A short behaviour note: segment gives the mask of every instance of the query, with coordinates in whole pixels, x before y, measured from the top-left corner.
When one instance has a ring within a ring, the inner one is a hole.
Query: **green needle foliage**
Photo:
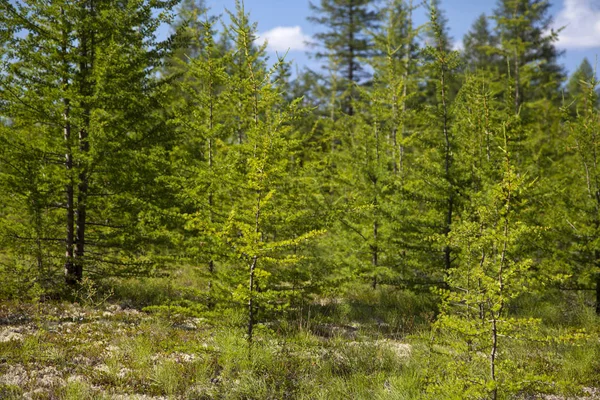
[[[20,199],[10,199],[14,207],[8,217],[21,216],[8,224],[5,233],[13,244],[24,241],[36,246],[35,262],[47,288],[53,286],[62,264],[67,284],[74,286],[82,278],[84,270],[97,274],[130,274],[143,271],[148,265],[139,251],[130,251],[139,244],[136,225],[143,201],[154,194],[146,186],[152,182],[152,168],[148,162],[155,146],[162,138],[163,122],[159,108],[162,91],[153,74],[168,50],[167,43],[157,41],[154,34],[174,3],[136,2],[89,2],[1,2],[3,34],[7,34],[1,74],[0,92],[3,100],[1,114],[11,128],[3,130],[3,141],[14,148],[9,156],[14,162],[3,163],[3,175],[19,187]]]
[[[450,394],[447,398],[511,398],[525,390],[541,390],[551,382],[550,378],[525,367],[524,357],[508,351],[512,341],[530,341],[536,343],[549,340],[540,333],[538,320],[512,316],[509,309],[514,300],[538,287],[540,280],[555,278],[544,276],[544,271],[535,271],[533,259],[528,254],[526,245],[536,233],[536,229],[526,223],[522,213],[527,209],[529,185],[527,177],[516,170],[509,144],[521,129],[518,119],[497,109],[498,102],[484,81],[470,77],[460,93],[457,122],[462,138],[461,159],[470,184],[469,201],[462,213],[461,220],[455,224],[449,237],[456,254],[456,261],[449,270],[446,279],[448,289],[442,291],[442,311],[434,326],[436,338],[430,350],[443,362],[438,366],[448,372],[444,375],[434,368],[429,374],[431,395]],[[441,342],[444,350],[437,348]]]
[[[593,78],[587,82],[582,82],[582,86],[586,86],[585,91],[586,95],[577,107],[581,109],[576,119],[568,118],[565,125],[571,156],[566,159],[565,166],[574,172],[568,175],[570,181],[566,183],[568,190],[568,198],[565,198],[566,211],[565,220],[569,226],[564,228],[568,238],[566,246],[568,246],[570,262],[573,266],[573,276],[578,285],[595,290],[595,301],[596,313],[600,315],[600,254],[599,243],[600,211],[598,179],[600,178],[597,160],[599,142],[598,133],[599,114],[598,109],[597,80]]]

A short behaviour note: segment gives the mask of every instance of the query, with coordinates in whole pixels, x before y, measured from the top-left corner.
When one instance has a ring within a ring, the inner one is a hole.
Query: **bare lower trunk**
[[[250,266],[249,292],[248,309],[248,322],[247,331],[248,341],[252,342],[253,337],[254,317],[254,280],[255,270],[257,262],[257,256],[253,256],[252,263]]]
[[[65,258],[65,275],[66,283],[72,286],[77,284],[81,278],[81,276],[76,269],[74,263],[74,240],[75,236],[74,229],[74,195],[73,184],[70,179],[65,188],[66,198],[66,221]],[[66,153],[66,164],[67,174],[71,173],[72,167],[72,161],[70,153]],[[69,131],[69,128],[65,128],[65,132]],[[64,135],[68,137],[68,133]]]
[[[76,230],[76,249],[75,253],[76,261],[74,267],[77,275],[81,278],[83,273],[83,267],[85,263],[85,234],[86,230],[87,198],[89,184],[88,183],[88,173],[84,168],[79,175],[77,206],[76,213],[77,213]],[[80,140],[80,149],[83,153],[87,153],[89,149],[87,137],[87,132],[81,129],[79,138]]]
[[[63,132],[63,136],[65,144],[65,166],[67,181],[65,188],[66,224],[65,251],[65,280],[68,285],[73,286],[77,284],[81,278],[74,266],[74,241],[75,237],[74,226],[74,194],[73,171],[73,160],[71,144],[71,126],[70,117],[71,106],[70,101],[66,96],[63,100],[63,117],[64,123]],[[69,85],[69,67],[66,59],[66,55],[68,47],[68,32],[63,31],[63,40],[61,50],[64,58],[63,63],[64,69],[62,79],[63,89],[66,91]],[[61,17],[64,18],[64,10],[61,8]]]
[[[451,229],[454,202],[454,198],[451,177],[451,166],[452,162],[450,134],[448,124],[448,115],[446,95],[446,82],[445,65],[443,65],[441,72],[441,97],[443,109],[443,132],[445,143],[445,165],[444,167],[445,179],[448,186],[448,194],[444,233],[446,239],[448,239]],[[444,264],[447,272],[451,267],[451,247],[447,244],[444,248]]]
[[[377,272],[378,262],[378,247],[377,243],[378,233],[378,223],[376,220],[373,224],[373,235],[374,243],[372,247],[372,267],[374,271],[373,279],[372,284],[372,288],[375,289],[377,288],[378,280]]]
[[[600,272],[598,272],[597,271],[595,280],[596,286],[596,315],[600,315]],[[596,257],[596,261],[595,263],[597,268],[600,268],[600,250],[596,250],[594,253],[595,259]]]
[[[597,273],[595,278],[595,282],[596,288],[595,287],[596,297],[596,313],[599,317],[600,315],[600,273]]]
[[[493,318],[492,316],[492,348],[490,356],[490,377],[492,381],[495,385],[496,380],[495,365],[496,360],[498,343],[497,344],[498,337],[497,326],[497,322],[496,317],[492,311]],[[494,385],[492,392],[492,399],[495,400],[497,399],[497,389]]]
[[[85,265],[87,214],[87,207],[89,184],[89,177],[88,162],[86,157],[89,152],[89,131],[91,123],[91,106],[89,102],[93,92],[91,77],[95,54],[95,40],[94,31],[85,29],[79,33],[79,45],[80,53],[79,76],[81,93],[84,97],[82,102],[83,112],[83,121],[82,126],[79,130],[79,148],[81,155],[78,165],[79,171],[77,189],[76,226],[75,263],[74,267],[76,275],[81,279]],[[88,11],[92,17],[95,15],[95,5],[93,0],[87,2]]]

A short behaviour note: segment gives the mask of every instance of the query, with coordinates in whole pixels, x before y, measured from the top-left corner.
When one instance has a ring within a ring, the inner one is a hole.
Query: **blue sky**
[[[308,22],[307,18],[311,13],[308,0],[245,0],[244,5],[252,21],[257,22],[260,36],[268,39],[270,56],[274,61],[277,50],[281,55],[289,49],[287,60],[293,60],[300,68],[307,66],[314,68],[318,66],[317,62],[309,58],[304,41],[310,39],[311,35],[321,28]],[[600,54],[600,0],[554,0],[551,7],[555,28],[564,27],[557,45],[561,49],[565,50],[565,54],[560,61],[570,73],[574,70],[586,56],[594,66],[596,56]],[[491,14],[496,4],[496,0],[441,0],[441,5],[449,21],[450,32],[455,46],[460,48],[463,36],[469,29],[476,18],[482,13]],[[224,9],[235,10],[235,0],[205,0],[212,14],[225,14]],[[426,21],[426,10],[422,8],[415,12],[415,24],[420,24]],[[317,5],[319,0],[312,0]]]

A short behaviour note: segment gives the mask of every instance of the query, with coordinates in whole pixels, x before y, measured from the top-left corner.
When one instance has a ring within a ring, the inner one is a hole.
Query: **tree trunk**
[[[595,287],[596,295],[596,313],[599,317],[600,315],[600,273],[596,273],[595,281],[596,289]]]
[[[378,260],[378,247],[377,243],[378,235],[378,222],[376,219],[373,224],[373,237],[374,243],[372,247],[372,265],[374,272],[372,284],[372,288],[375,289],[377,288],[378,278],[377,274]]]
[[[596,315],[600,315],[600,272],[596,272],[595,276],[596,292]],[[600,250],[596,250],[594,253],[595,259],[596,259],[594,263],[596,266],[596,268],[600,268]]]
[[[80,171],[78,177],[78,191],[76,213],[77,217],[76,224],[76,233],[75,270],[80,278],[83,273],[83,268],[85,264],[85,238],[87,214],[87,206],[89,182],[89,176],[86,157],[89,152],[89,137],[91,109],[89,98],[93,93],[90,78],[90,74],[93,67],[94,57],[94,32],[85,30],[79,34],[80,57],[81,55],[80,68],[80,78],[81,92],[84,96],[83,104],[83,126],[79,131],[79,149],[81,153],[81,158],[79,166]],[[93,0],[88,1],[88,12],[93,16],[95,11]]]
[[[65,265],[64,270],[66,283],[70,286],[75,286],[81,279],[81,274],[79,274],[74,266],[74,240],[75,236],[74,229],[74,193],[73,170],[73,159],[71,141],[71,130],[70,113],[71,109],[70,100],[66,95],[63,101],[63,118],[64,122],[63,135],[65,146],[65,166],[67,179],[67,183],[65,187],[66,227],[65,250]],[[66,57],[68,49],[68,32],[63,30],[62,34],[63,38],[61,48],[63,60],[62,82],[63,90],[66,91],[69,85],[69,66]],[[61,7],[61,17],[65,20],[65,12]]]
[[[255,270],[257,262],[258,257],[254,256],[252,260],[252,264],[250,266],[249,290],[248,311],[248,323],[247,330],[248,342],[252,342],[253,338],[254,316],[254,282]]]
[[[348,63],[348,75],[347,77],[348,81],[347,83],[349,92],[346,98],[347,103],[346,107],[346,111],[349,116],[352,116],[354,113],[353,107],[354,79],[355,66],[354,51],[354,7],[352,3],[350,3],[349,8],[349,34],[348,41],[349,39],[348,47],[349,54]]]
[[[494,386],[492,390],[492,399],[495,400],[497,399],[497,393],[498,395],[497,389],[495,385],[496,381],[496,360],[498,345],[498,338],[497,321],[495,313],[492,310],[492,347],[490,357],[490,378],[493,383],[494,381]]]
[[[76,232],[76,253],[75,251],[76,260],[74,268],[81,279],[83,272],[83,266],[85,263],[85,242],[86,220],[87,207],[88,181],[88,172],[84,167],[79,174],[77,211]],[[79,134],[80,145],[80,149],[83,155],[89,151],[88,134],[86,130],[82,129]]]
[[[454,199],[451,175],[451,167],[452,159],[450,134],[448,124],[448,115],[446,93],[445,84],[446,86],[446,65],[442,64],[440,81],[441,91],[441,97],[443,109],[443,132],[445,143],[445,163],[444,170],[446,183],[448,186],[448,193],[446,215],[445,219],[444,236],[448,239],[451,229],[452,219],[453,213]],[[444,249],[444,265],[447,272],[451,267],[451,248],[447,243]],[[440,45],[440,51],[442,51],[442,47]]]

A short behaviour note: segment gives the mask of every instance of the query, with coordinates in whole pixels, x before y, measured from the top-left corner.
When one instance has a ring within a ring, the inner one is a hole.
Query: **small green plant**
[[[74,299],[85,307],[98,308],[104,304],[113,294],[113,290],[109,289],[105,294],[100,292],[97,284],[90,277],[85,276],[81,280],[78,287],[73,292]]]
[[[22,391],[18,386],[5,384],[0,384],[0,399],[9,400],[17,400],[22,398],[23,391],[22,393]]]
[[[64,388],[64,394],[62,398],[64,400],[94,400],[98,398],[94,393],[91,387],[88,383],[81,381],[70,381]]]
[[[172,360],[165,360],[154,367],[152,371],[151,380],[153,384],[158,390],[161,393],[171,396],[177,394],[182,385],[182,367]]]

